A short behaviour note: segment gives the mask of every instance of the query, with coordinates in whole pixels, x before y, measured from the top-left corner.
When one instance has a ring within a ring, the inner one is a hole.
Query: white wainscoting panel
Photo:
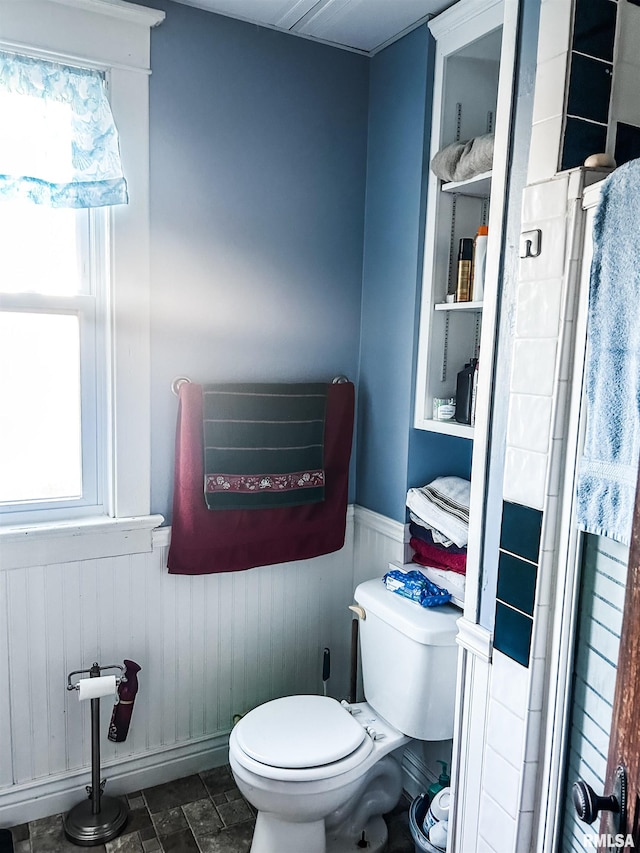
[[[337,698],[347,697],[353,592],[358,582],[384,574],[390,561],[405,562],[405,525],[360,507],[349,508],[346,544],[339,552],[310,560],[257,568],[242,572],[196,576],[169,575],[166,568],[169,529],[155,530],[151,552],[0,570],[0,754],[0,826],[10,826],[68,809],[85,797],[84,787],[90,780],[90,703],[79,703],[76,692],[66,691],[67,673],[98,662],[104,665],[130,658],[141,664],[140,688],[127,741],[116,745],[106,739],[111,710],[108,699],[101,700],[101,760],[109,791],[117,795],[226,763],[232,718],[271,698],[296,693],[321,693],[323,648],[331,648],[331,676],[327,692]],[[405,757],[405,788],[413,794],[425,789],[438,775],[437,759],[450,760],[451,741],[411,745]]]
[[[350,508],[346,544],[339,552],[305,561],[262,567],[242,572],[197,576],[169,575],[166,568],[168,530],[156,531],[152,552],[0,571],[0,825],[9,826],[69,808],[82,798],[90,773],[90,703],[79,703],[77,691],[66,691],[67,673],[99,663],[104,665],[130,658],[141,664],[140,686],[127,742],[115,745],[106,739],[111,710],[109,699],[101,700],[102,762],[110,791],[117,793],[161,782],[227,761],[226,744],[233,717],[269,699],[293,693],[321,693],[323,648],[331,648],[330,694],[340,698],[347,695],[353,584],[353,513]]]
[[[408,539],[405,534],[405,525],[399,522],[362,507],[355,506],[354,554],[354,587],[366,580],[382,576],[388,569],[388,563],[392,561],[405,563],[405,543]]]

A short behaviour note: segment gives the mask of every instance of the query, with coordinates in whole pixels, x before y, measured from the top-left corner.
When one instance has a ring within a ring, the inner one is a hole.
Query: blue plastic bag
[[[424,607],[438,606],[449,602],[452,598],[451,594],[428,579],[420,571],[407,571],[396,569],[386,573],[382,579],[387,589],[414,601]]]

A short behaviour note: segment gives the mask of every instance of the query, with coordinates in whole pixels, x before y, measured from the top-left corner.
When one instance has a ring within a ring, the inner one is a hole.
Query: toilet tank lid
[[[387,589],[381,577],[361,583],[355,590],[354,597],[359,605],[405,635],[424,645],[448,646],[455,645],[455,638],[458,632],[457,621],[461,617],[460,610],[449,604],[432,607],[424,607],[398,594]]]

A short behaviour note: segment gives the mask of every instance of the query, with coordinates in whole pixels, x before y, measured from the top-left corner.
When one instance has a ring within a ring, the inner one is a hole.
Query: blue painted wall
[[[404,521],[407,485],[422,485],[441,473],[469,476],[471,442],[412,429],[415,361],[425,205],[423,174],[430,144],[431,88],[434,43],[425,24],[371,59],[370,77],[366,199],[357,456],[357,503],[399,521]]]
[[[434,44],[424,25],[371,59],[164,0],[143,0],[168,12],[166,21],[152,33],[151,124],[152,343],[152,509],[170,519],[176,398],[170,394],[171,379],[184,373],[196,381],[325,378],[344,372],[358,384],[358,408],[350,499],[385,516],[404,521],[406,487],[425,483],[440,474],[470,475],[471,442],[412,428],[422,243]],[[519,153],[527,146],[530,64],[528,55],[520,70],[521,132],[516,138]],[[535,47],[533,19],[525,28],[526,41]],[[528,18],[537,18],[538,3],[528,4]]]
[[[357,55],[163,0],[151,0],[146,4],[166,10],[166,21],[152,32],[152,75],[150,84],[152,293],[152,510],[170,519],[177,400],[169,390],[173,377],[185,374],[195,381],[324,379],[343,373],[357,380],[361,299],[367,128],[368,60]]]

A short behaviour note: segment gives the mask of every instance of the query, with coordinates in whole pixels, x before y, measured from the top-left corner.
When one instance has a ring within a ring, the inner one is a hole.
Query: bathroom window
[[[54,208],[25,201],[1,200],[0,209],[0,399],[0,511],[6,521],[13,514],[18,521],[27,512],[30,521],[101,512],[103,508],[100,473],[104,470],[106,362],[104,249],[107,227],[104,210]]]
[[[68,192],[64,178],[51,180],[51,204],[26,204],[43,189],[36,180],[32,191],[0,199],[0,513],[0,569],[65,561],[69,552],[67,536],[74,536],[74,552],[79,560],[121,552],[125,539],[132,553],[150,548],[150,532],[160,517],[150,516],[150,450],[148,81],[150,69],[150,28],[162,22],[165,13],[133,4],[91,0],[47,4],[46,15],[41,14],[41,0],[0,0],[0,53],[19,55],[28,63],[56,63],[102,83],[118,133],[122,172],[127,177],[120,201],[101,198],[96,207],[86,208],[83,199],[61,208],[52,191]],[[19,164],[26,148],[13,145],[10,169],[0,167],[0,188],[25,173]],[[83,185],[82,192],[102,191],[119,182],[103,174]],[[49,147],[53,156],[70,146],[61,131]],[[73,147],[73,170],[85,168],[84,149]],[[24,133],[24,144],[37,144],[41,135],[33,127]],[[0,62],[0,76],[6,89],[6,66]],[[5,120],[1,142],[13,125]],[[2,103],[0,112],[6,120],[7,103]],[[36,122],[36,108],[28,121]]]

